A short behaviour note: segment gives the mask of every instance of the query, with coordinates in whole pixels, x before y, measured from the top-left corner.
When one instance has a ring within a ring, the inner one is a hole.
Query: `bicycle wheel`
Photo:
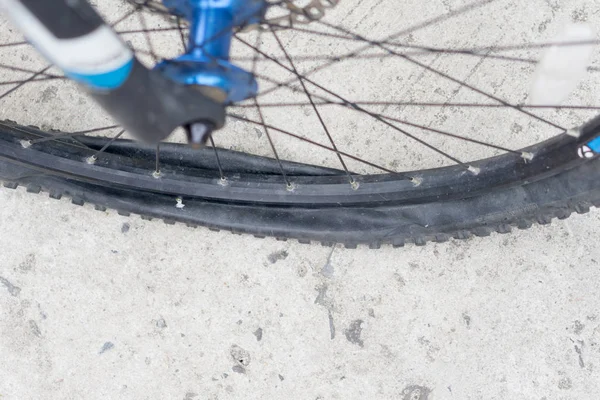
[[[228,105],[228,126],[214,133],[208,147],[196,151],[184,143],[181,131],[157,147],[134,141],[55,68],[48,65],[9,25],[3,22],[1,75],[0,176],[6,188],[27,187],[27,191],[49,193],[52,198],[71,197],[75,204],[93,203],[98,210],[114,209],[121,213],[249,234],[347,245],[416,244],[508,232],[514,227],[523,228],[586,211],[600,200],[598,177],[600,165],[590,144],[600,131],[595,92],[600,83],[594,57],[585,80],[564,104],[526,105],[538,60],[549,49],[598,44],[596,40],[557,43],[554,39],[569,20],[594,19],[599,4],[572,2],[558,11],[542,1],[524,5],[498,0],[488,0],[465,4],[459,1],[434,3],[404,2],[371,7],[356,1],[320,1],[288,7],[289,2],[274,2],[258,30],[236,34],[232,52],[234,61],[253,73],[261,88],[255,97]],[[132,3],[114,0],[98,5],[98,9],[147,66],[183,52],[188,28],[157,2]],[[326,6],[312,14],[312,4]]]

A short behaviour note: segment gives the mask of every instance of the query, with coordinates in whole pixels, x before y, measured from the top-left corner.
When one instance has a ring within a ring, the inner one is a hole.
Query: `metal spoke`
[[[299,81],[320,123],[330,142],[332,147],[335,151],[340,162],[349,180],[350,185],[354,188],[357,188],[357,183],[349,171],[346,164],[338,150],[338,149],[322,117],[322,116],[314,102],[312,97],[306,86],[302,77],[297,70],[294,63],[288,53],[276,32],[272,29],[271,32],[290,65],[294,73],[299,79]]]
[[[132,29],[117,31],[116,33],[120,35],[135,34],[142,33],[146,34],[160,32],[177,32],[187,28],[183,27],[179,27],[175,26],[176,27],[154,28],[147,28],[146,25],[142,24],[142,29]],[[140,11],[140,16],[142,13]]]
[[[279,166],[280,171],[289,190],[293,188],[293,186],[288,178],[273,141],[270,134],[268,125],[265,122],[258,100],[254,99],[255,104],[260,120],[259,125],[261,125],[268,139],[270,146]]]
[[[220,176],[221,182],[225,182],[226,180],[221,163],[217,148],[215,145],[212,135],[209,135],[209,139],[212,147],[215,154],[215,157]]]
[[[51,68],[51,65],[50,65],[34,73],[28,78],[7,91],[0,95],[0,100],[17,90],[27,83],[32,81],[37,77],[42,74],[44,74],[47,70]]]
[[[396,102],[374,101],[355,101],[352,103],[363,106],[382,106],[386,107],[393,106],[404,107],[408,106],[421,107],[446,107],[479,108],[506,108],[507,106],[500,104],[478,103],[425,102]],[[520,108],[539,109],[556,109],[560,108],[564,109],[583,110],[600,110],[600,105],[591,106],[583,105],[539,105],[517,104],[515,105]],[[293,102],[261,103],[261,108],[282,108],[308,106],[312,104],[309,102],[299,102]],[[316,105],[321,106],[339,105],[343,106],[345,103],[336,101],[326,100],[315,102]],[[234,104],[229,107],[242,108],[250,108],[255,107],[251,104]]]
[[[110,24],[111,27],[113,28],[117,26],[119,24],[127,19],[138,11],[138,9],[137,8],[133,8],[135,9],[131,10],[124,15],[120,18]]]
[[[480,1],[475,1],[448,13],[429,19],[388,36],[385,41],[396,39],[401,36],[405,36],[433,25],[465,14],[487,5],[499,1],[497,0],[484,0]]]
[[[291,183],[288,178],[273,141],[266,123],[260,106],[258,100],[254,97],[253,102],[258,114],[261,126],[265,133],[268,140],[273,153],[276,159],[281,173],[288,189],[293,189],[293,185]],[[259,50],[261,45],[261,37],[262,33],[260,31],[257,36],[255,48]],[[256,65],[256,60],[258,57],[258,52],[254,52],[255,59],[254,57],[252,68],[252,72],[255,73]]]
[[[289,89],[291,91],[295,93],[303,93],[302,90],[289,84],[283,83],[273,79],[268,76],[255,72],[254,74],[255,78],[261,79],[265,81],[276,85],[276,87]],[[256,97],[260,97],[261,95],[260,93],[255,96]],[[232,106],[240,106],[236,104]]]
[[[485,57],[488,59],[493,59],[537,65],[540,61],[532,59],[494,54],[482,54],[474,51],[454,49],[437,49],[431,48],[425,51],[403,52],[400,54],[412,56],[425,56],[434,53],[438,53],[451,56],[462,56]],[[322,55],[290,55],[296,63],[306,61],[310,62],[319,61],[341,61],[340,56]],[[393,58],[397,57],[395,54],[384,53],[380,54],[371,54],[357,55],[351,58],[354,60],[369,60],[373,59],[380,60],[388,58]],[[240,62],[253,60],[253,57],[233,57],[232,61]],[[600,72],[600,67],[588,67],[587,70],[591,72]],[[258,61],[266,62],[270,60],[260,59]],[[405,46],[409,48],[414,46]],[[491,49],[487,51],[493,51]]]
[[[52,80],[63,80],[68,79],[65,77],[42,77],[37,79],[29,80],[30,79],[22,80],[17,80],[0,82],[0,86],[3,86],[17,84],[27,84],[37,82],[44,82]]]
[[[142,26],[142,31],[144,34],[145,41],[148,48],[155,63],[158,63],[159,59],[159,58],[156,53],[152,44],[150,36],[148,33],[149,31],[146,24],[146,20],[144,16],[143,12],[139,12],[138,17],[139,21]]]
[[[152,57],[153,55],[150,51],[139,49],[136,48],[132,46],[129,47],[133,50],[133,51],[135,54],[139,54],[146,55]]]
[[[120,137],[125,133],[125,130],[123,129],[116,135],[112,138],[99,150],[91,156],[87,158],[86,162],[90,164],[94,164],[97,160],[99,155],[105,151],[106,151],[106,149]]]
[[[254,53],[252,57],[252,61],[251,72],[253,76],[256,74],[257,64],[260,58],[260,54],[258,52],[254,52]],[[259,31],[257,35],[255,48],[259,49],[261,45],[262,31]]]
[[[120,125],[111,125],[113,126],[108,126],[80,131],[45,137],[38,139],[32,140],[28,142],[31,145],[49,141],[58,140],[67,138],[71,138],[77,136],[81,136],[89,133],[93,133],[111,129],[118,128]]]
[[[466,137],[451,133],[441,130],[432,128],[419,124],[412,123],[405,120],[400,119],[388,116],[381,114],[375,114],[388,120],[398,122],[402,124],[422,129],[431,132],[450,137],[477,144],[487,147],[519,155],[523,155],[523,152],[512,150],[502,146],[496,145],[489,143]]]
[[[160,144],[156,144],[155,157],[155,169],[153,173],[152,174],[153,177],[158,179],[161,175],[160,164]]]
[[[529,44],[510,45],[502,46],[480,47],[461,49],[455,49],[455,51],[468,52],[487,52],[485,51],[497,52],[517,50],[534,49],[541,49],[551,47],[562,47],[581,46],[598,45],[600,44],[600,40],[586,40],[582,41],[562,42],[529,43]]]
[[[10,43],[0,44],[0,48],[3,47],[11,47],[16,46],[29,45],[29,42],[25,41],[20,41],[18,42],[14,42]]]
[[[178,16],[176,19],[177,28],[180,36],[181,44],[182,42],[183,51],[185,52],[187,48],[187,43],[185,37],[183,28],[181,24],[181,20]]]
[[[0,68],[2,69],[11,70],[19,72],[24,72],[34,74],[38,72],[30,69],[29,69],[18,67],[2,64],[0,64]],[[64,76],[62,76],[51,74],[41,74],[42,76],[47,77],[60,78],[64,78]]]

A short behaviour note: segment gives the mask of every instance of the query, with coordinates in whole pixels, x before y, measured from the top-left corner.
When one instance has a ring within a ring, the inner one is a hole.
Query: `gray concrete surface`
[[[600,252],[596,244],[600,214],[596,211],[524,232],[418,247],[346,250],[212,232],[106,213],[18,190],[1,189],[0,198],[0,399],[390,399],[413,400],[470,399],[597,399],[600,395]],[[598,4],[589,1],[529,2],[496,1],[490,11],[476,14],[483,22],[473,25],[469,19],[425,31],[411,38],[416,43],[448,45],[521,43],[552,38],[566,21],[598,18]],[[110,121],[73,88],[49,82],[27,87],[1,104],[0,115],[22,122],[68,129],[81,129]],[[343,1],[331,19],[375,37],[458,7],[462,2],[404,2],[401,13],[396,1],[363,2]],[[449,109],[421,117],[437,126],[451,125],[481,138],[520,143],[540,140],[547,132],[529,122],[488,111],[478,128],[467,128],[478,119]],[[526,96],[531,67],[493,64],[464,59],[454,60],[452,72],[462,75],[517,102]],[[372,71],[387,77],[376,89],[356,92],[364,99],[385,97],[394,82],[403,80],[396,98],[426,98],[436,91],[465,102],[471,94],[417,77],[414,72],[379,63]],[[265,152],[264,141],[248,127],[233,123],[219,138],[225,145]],[[398,168],[442,163],[439,159],[425,156],[410,147],[383,156]],[[570,101],[574,104],[595,104],[598,81],[590,76]],[[3,60],[35,69],[40,61],[34,53],[7,52]],[[326,163],[333,160],[281,139],[277,144],[289,147],[289,155],[311,156]],[[322,54],[328,47],[311,40],[297,44],[296,54]],[[566,123],[578,124],[588,114],[568,112],[545,113]],[[361,152],[367,138],[348,135],[343,138],[344,145]],[[298,126],[298,115],[272,112],[273,121]],[[372,144],[391,149],[388,135],[373,129]],[[98,4],[114,20],[125,11],[113,2]],[[361,122],[337,113],[326,117],[356,129]],[[19,37],[1,22],[2,40]],[[480,152],[443,140],[446,149]],[[493,127],[502,122],[510,134],[500,136]],[[319,77],[344,89],[331,75]],[[306,39],[285,36],[289,43]],[[314,121],[302,125],[308,133]],[[519,56],[539,56],[522,51]],[[345,50],[342,44],[330,51]]]

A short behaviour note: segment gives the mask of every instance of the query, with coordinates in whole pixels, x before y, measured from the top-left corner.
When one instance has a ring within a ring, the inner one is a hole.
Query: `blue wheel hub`
[[[187,85],[195,85],[211,89],[215,96],[226,103],[238,102],[256,95],[258,88],[257,82],[252,74],[230,63],[230,50],[233,33],[241,27],[261,23],[268,5],[266,0],[163,0],[163,4],[174,14],[189,20],[189,41],[187,45],[186,53],[174,59],[161,62],[155,68],[171,79]]]

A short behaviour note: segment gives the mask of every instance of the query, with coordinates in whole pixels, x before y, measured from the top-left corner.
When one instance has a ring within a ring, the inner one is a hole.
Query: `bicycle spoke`
[[[125,131],[124,129],[112,138],[99,150],[91,156],[86,160],[87,163],[92,164],[96,162],[98,158],[98,156],[102,153],[113,143],[126,132]]]
[[[215,154],[215,157],[220,176],[221,182],[225,182],[226,180],[221,163],[217,148],[215,145],[214,139],[213,139],[212,135],[209,135],[209,139],[212,147]]]
[[[399,37],[408,35],[438,23],[444,22],[450,19],[460,16],[477,9],[498,1],[499,0],[484,0],[480,1],[475,1],[448,13],[430,19],[407,28],[391,35],[383,40],[387,41],[395,39]]]
[[[346,164],[338,150],[338,149],[317,107],[314,102],[312,97],[307,88],[302,77],[297,70],[294,63],[288,53],[276,32],[272,29],[271,32],[290,65],[294,73],[298,78],[303,90],[307,97],[320,123],[330,142],[332,147],[335,151],[340,162],[344,170],[348,177],[350,185],[354,188],[356,187],[356,183],[349,171]]]
[[[388,116],[381,114],[374,114],[388,120],[398,122],[402,124],[422,129],[427,131],[437,133],[446,136],[477,144],[494,149],[499,150],[523,156],[529,159],[530,155],[528,154],[524,154],[523,152],[512,150],[502,146],[496,145],[486,142],[462,136],[437,129],[432,128],[419,124],[412,123],[405,120],[400,119]]]
[[[155,169],[153,173],[152,174],[153,177],[158,179],[161,175],[160,164],[160,144],[156,144],[155,157]]]
[[[338,62],[342,61],[339,56],[331,55],[290,55],[295,62],[302,62],[306,61],[310,62],[319,61],[332,61],[334,60]],[[382,53],[380,54],[371,54],[357,55],[351,59],[353,60],[377,60],[396,57],[395,55]],[[489,55],[488,57],[496,59],[526,63],[535,64],[539,61],[529,59],[496,55]],[[469,52],[447,51],[449,52],[438,51],[441,53],[452,55],[470,55],[480,57],[484,55]],[[251,61],[254,57],[232,57],[232,61],[241,62]],[[428,52],[401,53],[405,55],[429,55],[437,51],[426,51]],[[260,61],[266,62],[270,60],[262,59]]]
[[[17,84],[28,84],[38,82],[45,82],[53,80],[65,80],[68,78],[64,77],[42,77],[35,79],[31,80],[27,79],[25,80],[20,80],[6,81],[0,82],[0,86],[3,86]]]
[[[289,180],[274,144],[269,131],[269,128],[265,122],[258,100],[254,99],[255,104],[259,117],[260,121],[259,123],[262,127],[268,139],[270,146],[279,166],[282,175],[288,189],[294,188]]]
[[[294,188],[288,178],[273,141],[268,128],[265,121],[261,108],[257,100],[254,98],[254,105],[257,111],[260,120],[260,124],[265,133],[270,145],[272,151],[275,157],[279,167],[281,173],[288,189]],[[256,60],[258,57],[258,52],[255,52],[251,71],[255,73],[256,65]],[[261,45],[261,40],[262,33],[258,33],[256,43],[256,48],[259,49]]]
[[[2,44],[0,44],[0,48],[3,47],[12,47],[16,46],[29,45],[30,43],[26,41],[21,41],[19,42],[14,42]]]
[[[138,18],[140,23],[142,27],[142,31],[144,34],[145,41],[149,51],[155,63],[158,63],[159,59],[154,49],[149,33],[148,34],[149,31],[146,24],[146,20],[142,11],[138,13]]]
[[[455,49],[436,49],[432,48],[426,51],[404,52],[400,54],[412,56],[426,56],[434,53],[438,53],[450,56],[462,56],[485,57],[488,59],[495,59],[503,61],[508,61],[536,65],[540,62],[537,60],[519,57],[498,55],[496,54],[482,54],[472,51]],[[339,56],[323,55],[310,55],[306,56],[298,55],[290,55],[295,62],[302,62],[306,61],[310,62],[319,61],[331,61],[335,60],[337,62],[342,61]],[[365,54],[352,57],[352,60],[380,60],[388,58],[393,58],[398,57],[394,54]],[[254,57],[236,57],[231,60],[237,62],[250,61]],[[587,70],[591,72],[600,72],[600,67],[588,67]],[[270,60],[260,59],[259,61],[265,62]]]
[[[17,90],[27,83],[32,81],[37,77],[42,74],[44,74],[47,70],[51,68],[51,65],[50,65],[34,73],[28,78],[7,91],[0,95],[0,100],[4,98]]]
[[[31,145],[37,144],[49,141],[58,140],[68,138],[72,138],[76,136],[82,136],[89,133],[94,133],[112,129],[120,127],[118,125],[107,126],[80,131],[67,133],[58,135],[54,135],[40,138],[41,139],[30,140],[29,143]]]
[[[130,46],[131,50],[136,54],[140,54],[152,57],[153,55],[151,52],[146,50],[140,49]]]
[[[480,52],[489,51],[496,52],[517,50],[536,49],[542,49],[550,47],[564,47],[581,46],[598,45],[600,44],[600,40],[587,40],[583,41],[561,42],[529,43],[531,44],[510,45],[505,46],[485,47],[480,47],[461,49],[456,49],[456,51],[473,52]]]
[[[258,52],[254,52],[253,56],[252,57],[252,61],[251,72],[253,76],[256,74],[257,64],[260,58],[260,54]],[[262,31],[259,31],[257,35],[255,48],[260,48],[261,45]]]
[[[275,85],[279,88],[285,88],[295,93],[303,93],[302,90],[289,84],[286,84],[278,81],[265,75],[255,72],[254,74],[255,78],[264,80],[265,81],[271,83]],[[256,97],[260,97],[261,92],[255,96]],[[230,105],[236,107],[240,105],[236,104],[233,104],[235,105]]]
[[[268,124],[264,124],[268,129],[274,131],[279,132],[286,135],[321,148],[328,150],[335,153],[336,151],[332,148],[304,137],[274,126]],[[405,177],[397,172],[377,164],[368,161],[340,150],[339,153],[346,157],[388,173],[399,175],[400,177],[409,180],[413,179],[409,177]],[[230,113],[228,113],[228,118],[229,117],[260,126],[263,126],[261,122],[252,120],[245,117]]]
[[[185,52],[187,48],[187,44],[184,33],[184,30],[181,24],[181,20],[178,16],[176,19],[176,21],[177,29],[179,33],[180,38],[182,45],[184,53]]]
[[[297,32],[307,33],[312,34],[317,36],[328,37],[334,38],[342,40],[347,40],[356,42],[360,42],[360,40],[354,37],[350,36],[332,33],[313,30],[305,27],[300,27],[295,25],[291,27],[287,28],[280,25],[270,23],[266,23],[270,30],[274,30],[277,28],[281,28],[290,29]]]
[[[134,8],[135,9],[131,10],[124,15],[122,17],[111,23],[110,24],[111,27],[114,28],[119,24],[124,21],[126,20],[138,11],[138,9]]]
[[[440,102],[396,102],[374,101],[355,101],[352,103],[362,106],[385,106],[383,107],[393,106],[404,107],[408,106],[421,107],[447,107],[470,108],[506,108],[507,106],[500,104],[478,103],[462,103]],[[600,110],[600,105],[594,106],[572,105],[537,105],[517,104],[516,106],[520,108],[539,109],[559,109],[586,110]],[[276,103],[261,103],[261,108],[285,108],[292,107],[310,106],[311,102],[302,102],[298,102]],[[322,100],[314,103],[319,106],[344,105],[346,103],[328,100]],[[242,108],[251,108],[255,106],[249,104],[235,104],[229,107]]]
[[[518,57],[490,54],[491,53],[523,49],[541,49],[551,47],[569,47],[585,45],[600,44],[600,41],[587,41],[583,42],[579,42],[566,42],[546,43],[532,44],[528,45],[498,46],[450,49],[420,46],[397,43],[389,44],[393,46],[414,49],[422,49],[418,51],[403,52],[402,54],[406,56],[410,56],[427,55],[433,53],[437,53],[451,55],[464,55],[481,57],[485,56],[489,58],[534,64],[536,64],[540,61]],[[587,70],[599,71],[600,69],[596,67],[591,67]]]
[[[447,158],[473,173],[478,173],[477,169],[463,162],[455,157],[415,136],[403,129],[357,105],[347,100],[341,96],[333,92],[303,75],[302,79],[325,92],[337,98],[357,110],[386,125],[396,131],[418,142],[441,155]],[[267,55],[247,42],[235,35],[234,37],[243,44],[261,53],[263,57],[271,59],[276,64],[290,72],[293,73],[293,70],[275,59]]]
[[[0,64],[0,69],[13,70],[11,71],[22,72],[27,72],[25,73],[35,74],[37,71],[29,69],[18,67],[2,64]],[[44,73],[46,74],[41,74],[42,76],[47,77],[60,78],[64,78],[64,76],[61,76],[52,74],[48,74]]]
[[[147,28],[142,23],[142,29],[131,29],[119,31],[115,32],[120,35],[135,34],[144,33],[142,34],[147,34],[159,32],[178,32],[187,29],[183,26],[179,27],[175,26],[176,27],[153,28]]]

